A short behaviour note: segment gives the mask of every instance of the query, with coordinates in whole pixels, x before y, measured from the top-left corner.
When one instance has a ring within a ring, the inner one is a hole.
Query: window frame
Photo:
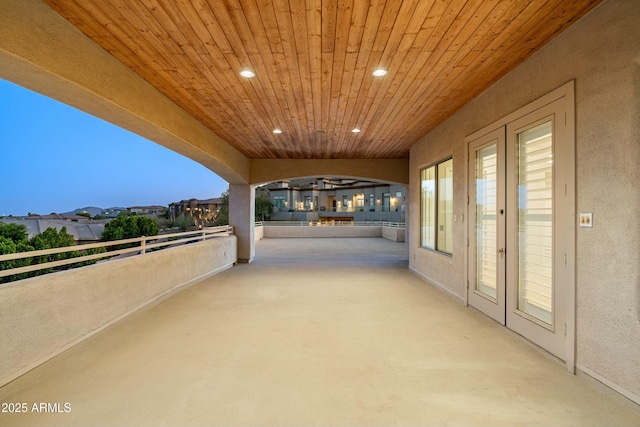
[[[420,184],[420,226],[419,247],[428,250],[452,257],[454,252],[453,243],[453,231],[454,213],[453,209],[454,193],[453,156],[448,157],[421,168],[419,180]],[[449,225],[445,230],[445,242],[441,242],[438,231],[440,224],[440,205],[442,202],[440,193],[442,184],[441,179],[446,179],[440,176],[440,170],[447,162],[451,162],[451,174],[450,176],[451,182],[448,188],[450,188],[450,197],[442,200],[450,200],[452,205],[451,209],[447,215],[447,225]],[[424,181],[426,181],[424,173],[431,169],[433,173],[433,190],[432,199],[429,204],[425,198]],[[425,208],[430,209],[430,213],[433,217],[431,221],[432,225],[426,225],[424,220],[425,216]],[[429,246],[427,240],[433,240],[433,246]],[[431,237],[425,237],[428,230]],[[450,249],[446,244],[450,239]]]

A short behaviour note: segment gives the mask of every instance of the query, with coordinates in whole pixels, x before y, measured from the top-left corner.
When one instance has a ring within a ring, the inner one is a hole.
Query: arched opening
[[[110,218],[124,211],[143,214],[155,207],[154,213],[163,214],[169,204],[185,199],[204,199],[219,196],[229,185],[213,172],[194,161],[144,138],[67,105],[0,79],[0,94],[5,101],[1,107],[0,119],[4,133],[2,164],[0,175],[5,183],[15,182],[4,187],[1,216],[15,216],[86,213],[91,217]]]
[[[257,187],[261,194],[268,196],[273,206],[273,213],[269,220],[276,221],[325,222],[335,218],[341,218],[355,222],[385,222],[404,223],[407,203],[407,186],[396,183],[392,183],[360,178],[344,177],[324,177],[303,177],[279,180]]]

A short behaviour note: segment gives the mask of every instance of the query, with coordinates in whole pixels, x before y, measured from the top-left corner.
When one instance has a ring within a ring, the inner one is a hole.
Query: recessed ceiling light
[[[317,129],[319,130],[315,130],[315,133],[319,135],[325,134],[327,132],[323,129]]]
[[[240,74],[243,77],[247,78],[251,78],[255,76],[255,74],[253,71],[245,69],[245,70],[240,71],[239,75]]]
[[[357,128],[356,128],[352,129],[353,134],[354,133],[358,133],[362,131],[361,130]]]
[[[383,76],[387,74],[387,70],[383,69],[377,69],[372,72],[373,77],[374,76]]]
[[[272,131],[275,134],[281,134],[283,131],[281,129],[277,128]]]

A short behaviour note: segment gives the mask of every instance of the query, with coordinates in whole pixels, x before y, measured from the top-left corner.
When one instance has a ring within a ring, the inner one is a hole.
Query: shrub
[[[154,219],[142,216],[130,215],[132,216],[119,216],[105,225],[105,228],[102,236],[104,240],[111,241],[138,237],[143,236],[153,236],[158,234],[158,225]]]

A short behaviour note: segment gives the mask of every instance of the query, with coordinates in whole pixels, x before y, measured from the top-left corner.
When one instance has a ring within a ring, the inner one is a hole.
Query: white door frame
[[[504,127],[522,117],[559,100],[564,100],[564,117],[566,124],[563,137],[564,143],[558,145],[554,150],[561,150],[565,161],[562,168],[556,168],[555,172],[557,180],[557,191],[563,191],[565,200],[564,204],[567,208],[557,214],[558,226],[562,228],[564,238],[562,247],[555,248],[559,251],[563,251],[565,258],[563,273],[565,279],[563,287],[565,305],[564,309],[565,341],[565,366],[568,371],[575,373],[576,335],[576,279],[575,266],[577,221],[576,216],[575,123],[575,82],[571,81],[536,100],[470,135],[465,138],[465,156],[468,157],[468,148],[470,143],[489,133]],[[467,292],[465,292],[465,305],[469,304],[469,256],[470,227],[466,226],[465,231],[467,246],[465,253],[465,276],[467,280]],[[469,201],[472,196],[469,184],[469,171],[468,162],[472,160],[467,158],[465,162],[465,185],[467,196],[467,220],[474,218],[470,211],[471,207]]]

